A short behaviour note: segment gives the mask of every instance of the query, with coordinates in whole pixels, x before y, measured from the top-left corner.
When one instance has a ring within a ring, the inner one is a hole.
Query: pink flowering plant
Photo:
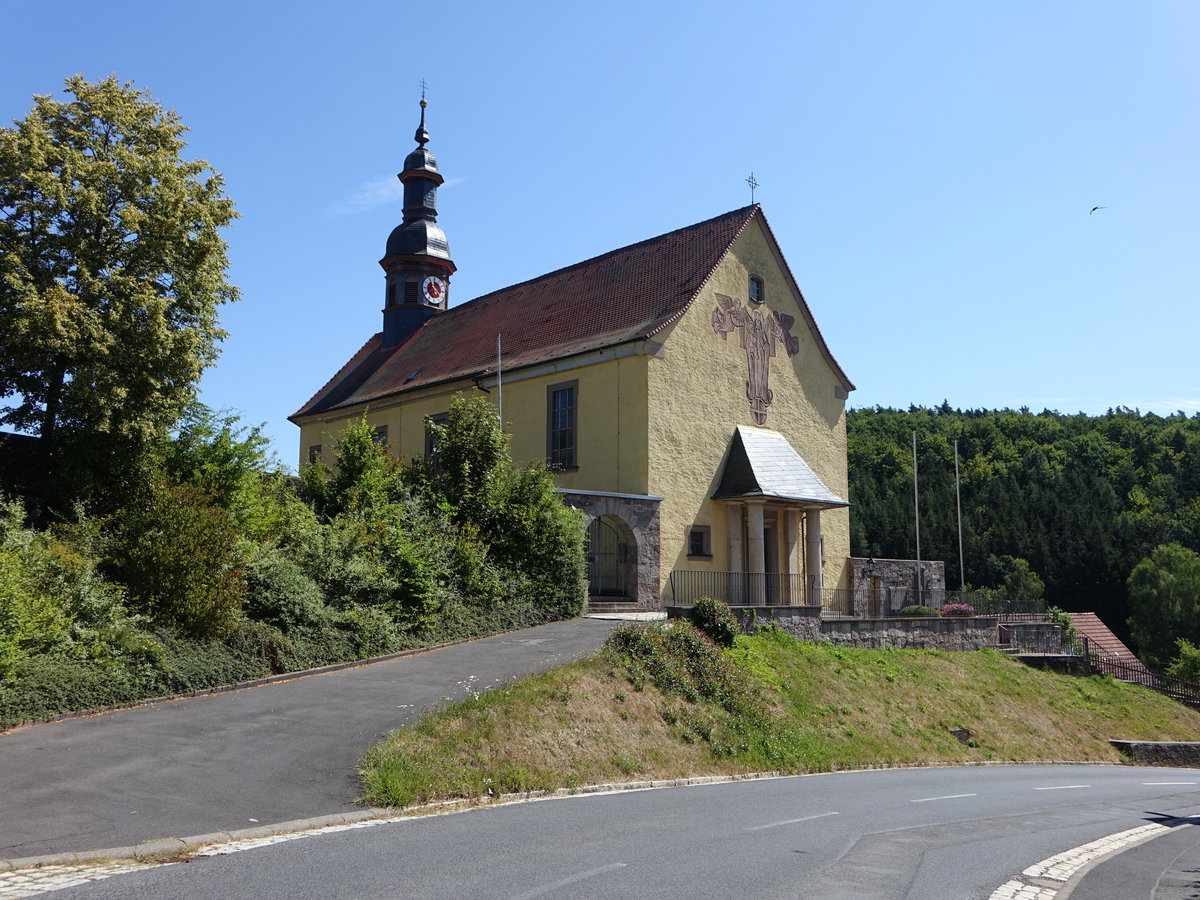
[[[961,617],[967,617],[974,616],[976,612],[975,607],[969,604],[959,603],[951,603],[943,605],[941,612],[944,616]]]

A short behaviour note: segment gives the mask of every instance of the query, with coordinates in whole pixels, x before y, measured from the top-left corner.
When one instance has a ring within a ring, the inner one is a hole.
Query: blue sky
[[[384,239],[401,217],[394,176],[413,144],[421,80],[428,81],[430,145],[448,182],[439,193],[440,218],[458,268],[451,291],[454,303],[747,204],[753,171],[760,201],[831,350],[856,386],[850,406],[937,405],[1098,413],[1115,406],[1200,413],[1197,282],[1200,223],[1200,5],[1188,0],[1029,2],[770,2],[440,3],[171,3],[66,1],[7,5],[5,54],[0,59],[0,116],[7,122],[28,112],[34,93],[57,93],[67,75],[116,76],[147,88],[190,127],[188,155],[205,158],[222,174],[242,216],[226,235],[242,302],[223,308],[222,324],[231,332],[218,365],[204,376],[202,400],[261,424],[286,463],[297,459],[298,430],[286,420],[380,325]]]

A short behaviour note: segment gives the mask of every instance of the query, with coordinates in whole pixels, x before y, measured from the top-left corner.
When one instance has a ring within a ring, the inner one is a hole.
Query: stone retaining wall
[[[1200,742],[1161,742],[1112,740],[1109,742],[1131,762],[1138,765],[1168,767],[1200,767]]]
[[[890,648],[913,649],[974,650],[995,646],[997,638],[997,620],[993,617],[931,617],[927,618],[902,618],[835,620],[825,620],[820,623],[821,640],[840,645],[874,649]]]
[[[816,641],[873,649],[893,648],[914,649],[973,650],[997,646],[997,620],[993,617],[946,617],[822,620],[820,607],[792,606],[730,607],[745,633],[751,633],[758,625],[773,624],[800,640]],[[687,618],[690,614],[690,607],[667,607],[668,618]]]

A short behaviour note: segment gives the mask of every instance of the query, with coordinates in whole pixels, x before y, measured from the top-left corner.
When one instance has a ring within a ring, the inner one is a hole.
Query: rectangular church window
[[[577,445],[577,381],[567,383],[555,385],[548,387],[548,456],[550,468],[560,471],[577,469],[576,449]]]

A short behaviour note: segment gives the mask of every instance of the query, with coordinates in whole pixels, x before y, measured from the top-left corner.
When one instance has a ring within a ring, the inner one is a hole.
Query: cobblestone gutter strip
[[[1048,858],[1025,869],[1022,873],[999,887],[990,896],[990,900],[1053,900],[1073,876],[1097,861],[1157,836],[1169,829],[1164,825],[1153,823],[1104,837]]]

